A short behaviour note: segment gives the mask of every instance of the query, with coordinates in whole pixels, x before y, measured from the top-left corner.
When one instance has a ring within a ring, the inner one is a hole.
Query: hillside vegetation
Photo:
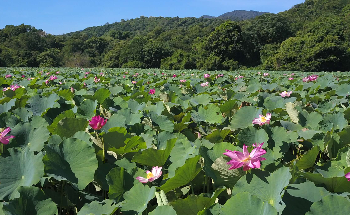
[[[230,70],[249,68],[272,70],[329,71],[349,71],[350,43],[350,0],[306,0],[305,3],[296,5],[289,10],[276,14],[266,13],[249,20],[260,13],[253,11],[227,13],[217,17],[203,16],[199,18],[189,17],[185,18],[173,17],[142,17],[85,29],[81,31],[56,36],[48,34],[29,25],[8,26],[0,30],[0,66],[4,67],[19,66],[26,66],[35,67],[39,66],[100,67],[148,68],[175,69]]]

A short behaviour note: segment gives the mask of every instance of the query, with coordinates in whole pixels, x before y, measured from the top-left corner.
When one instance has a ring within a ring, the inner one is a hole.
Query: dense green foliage
[[[99,215],[207,215],[255,214],[259,215],[350,214],[350,101],[349,72],[321,72],[317,74],[297,72],[267,72],[263,70],[239,71],[220,71],[137,69],[31,68],[0,68],[0,214],[37,215],[71,214],[76,215],[94,214]],[[250,170],[240,167],[229,169],[234,158],[224,153],[228,150],[242,153],[245,148],[250,152],[249,157],[238,153],[235,160],[247,164],[257,157],[264,158]],[[262,115],[266,116],[264,124],[252,123]],[[162,173],[146,173],[154,167],[161,168]],[[255,144],[261,147],[257,152]],[[231,28],[236,33],[236,25]]]
[[[28,25],[8,26],[0,30],[0,66],[29,66],[36,67],[57,66],[80,67],[105,67],[183,69],[221,70],[230,70],[252,68],[271,70],[331,71],[345,71],[349,70],[350,44],[350,0],[306,0],[305,3],[299,4],[287,11],[276,14],[260,13],[253,11],[239,11],[227,13],[217,17],[203,16],[199,18],[190,17],[184,18],[144,17],[88,28],[84,30],[63,35],[53,36]]]

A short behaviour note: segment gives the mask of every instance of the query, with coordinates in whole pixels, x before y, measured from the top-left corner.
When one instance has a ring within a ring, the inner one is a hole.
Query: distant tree
[[[40,67],[56,67],[60,66],[60,50],[55,48],[53,48],[46,50],[46,51],[39,54],[37,58],[37,60],[39,64]]]

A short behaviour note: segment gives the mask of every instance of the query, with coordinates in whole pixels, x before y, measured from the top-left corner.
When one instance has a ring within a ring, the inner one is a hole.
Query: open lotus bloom
[[[260,157],[266,153],[266,152],[262,147],[263,143],[262,142],[259,146],[253,145],[255,147],[249,154],[249,152],[246,145],[243,145],[243,153],[238,151],[236,151],[226,150],[226,153],[222,153],[230,158],[233,159],[226,163],[232,166],[228,169],[230,170],[239,168],[243,166],[243,170],[246,171],[253,168],[260,168],[261,164],[260,163],[261,160],[265,160],[267,159]]]
[[[204,74],[204,78],[209,78],[211,76],[208,74]]]
[[[288,91],[282,91],[284,92],[280,93],[281,97],[290,97],[290,96],[292,92],[293,91],[286,92]]]
[[[271,115],[271,113],[267,113],[266,116],[266,117],[260,114],[259,113],[259,118],[255,118],[252,122],[253,124],[257,124],[261,125],[268,124],[270,123]]]
[[[345,175],[345,176],[348,180],[349,182],[350,180],[350,172]]]
[[[9,139],[16,137],[11,135],[10,136],[6,136],[11,130],[9,127],[5,129],[0,133],[0,142],[4,144],[8,144],[9,143]]]
[[[104,119],[103,117],[98,116],[94,116],[89,122],[89,125],[95,130],[99,130],[106,124],[107,120],[108,119]]]
[[[146,178],[140,176],[135,178],[138,180],[142,183],[152,182],[153,181],[157,179],[162,175],[162,170],[161,172],[162,167],[159,167],[157,166],[152,168],[152,171],[147,170],[146,172],[147,174]]]
[[[149,94],[155,94],[155,89],[150,89],[149,92]]]
[[[206,83],[201,83],[201,86],[204,87],[208,86],[209,84],[209,82],[204,82]]]

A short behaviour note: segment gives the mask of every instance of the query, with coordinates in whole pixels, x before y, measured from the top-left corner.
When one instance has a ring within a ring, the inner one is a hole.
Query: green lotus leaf
[[[197,95],[190,99],[190,102],[192,106],[202,105],[206,105],[210,103],[211,99],[211,96],[208,94],[199,94],[201,95]]]
[[[144,185],[141,183],[136,183],[130,190],[126,192],[123,196],[125,200],[122,204],[122,211],[134,211],[140,213],[142,213],[147,207],[148,202],[154,198],[155,197],[156,187],[151,187],[151,188],[146,185]]]
[[[61,120],[65,118],[74,118],[75,116],[74,112],[72,110],[68,110],[64,112],[63,112],[56,117],[51,124],[47,127],[50,132],[53,133],[54,133],[55,130],[57,126],[60,121]]]
[[[119,208],[114,203],[112,200],[107,199],[102,202],[94,201],[90,202],[92,203],[86,204],[84,205],[77,214],[78,215],[99,215],[112,214]]]
[[[44,165],[42,161],[43,157],[42,153],[35,154],[27,147],[21,149],[9,149],[10,156],[6,157],[0,157],[0,169],[1,167],[0,176],[0,199],[4,199],[8,197],[11,199],[18,198],[19,194],[18,189],[22,186],[30,186],[39,182],[41,177],[44,175]]]
[[[171,205],[175,210],[177,214],[196,215],[197,215],[198,212],[206,208],[209,208],[213,203],[211,198],[200,196],[190,195],[185,199],[180,199],[173,202],[171,202]]]
[[[104,88],[100,88],[100,89],[96,91],[93,97],[93,98],[99,102],[99,104],[102,104],[110,95],[111,94],[109,90]]]
[[[158,115],[154,112],[150,112],[150,117],[154,123],[158,124],[160,129],[166,131],[172,132],[174,129],[174,123],[168,119],[168,117],[162,115]]]
[[[275,208],[271,206],[272,205],[267,202],[265,202],[261,199],[256,196],[246,192],[242,192],[235,195],[230,198],[223,206],[221,210],[222,210],[222,215],[230,215],[234,212],[236,214],[246,214],[273,215],[277,215],[277,212]]]
[[[143,110],[144,110],[145,106],[145,103],[141,103],[141,104],[138,102],[132,99],[131,98],[128,102],[128,107],[131,111],[133,113],[138,113]],[[161,103],[162,106],[162,102],[157,102],[160,103]]]
[[[190,158],[186,161],[184,165],[176,170],[175,175],[175,176],[166,181],[166,183],[159,188],[165,191],[163,192],[167,192],[171,190],[187,184],[192,181],[201,170],[201,169],[198,163],[200,157],[198,154],[196,157]]]
[[[249,126],[253,126],[252,122],[254,119],[259,117],[259,114],[261,114],[261,108],[257,108],[253,106],[244,106],[235,113],[231,121],[231,128],[236,129],[241,128],[245,128]]]
[[[284,188],[288,185],[290,180],[292,176],[287,167],[283,167],[278,169],[267,177],[261,175],[258,177],[255,173],[254,175],[250,174],[247,175],[238,180],[236,184],[232,190],[232,195],[235,195],[239,193],[246,192],[251,193],[249,194],[255,195],[263,201],[268,203],[276,209],[278,213],[282,213],[282,212],[285,207],[285,203],[281,200],[284,192]]]
[[[159,206],[154,209],[153,211],[148,214],[150,215],[177,215],[177,214],[173,207],[172,207],[168,205],[162,205],[164,206]]]
[[[256,144],[265,143],[264,148],[266,146],[269,139],[269,137],[265,130],[263,129],[257,129],[253,127],[249,127],[244,129],[238,134],[238,145],[242,147],[243,147],[243,144],[250,146],[253,144],[258,143]]]
[[[40,151],[44,148],[44,143],[47,141],[50,136],[50,134],[48,130],[45,125],[39,126],[41,127],[35,128],[32,123],[25,123],[23,124],[17,124],[17,126],[11,131],[11,135],[14,135],[15,137],[13,140],[13,144],[11,144],[11,147],[15,146],[28,145],[30,151]]]
[[[302,174],[304,177],[313,182],[316,184],[320,184],[325,185],[328,191],[335,192],[350,192],[349,182],[348,182],[347,178],[344,177],[345,174],[342,172],[342,176],[338,177],[334,177],[328,178],[322,176],[322,174],[318,173],[311,173],[307,172]]]
[[[327,196],[322,198],[322,200],[316,202],[311,205],[310,211],[305,214],[308,215],[317,215],[326,214],[339,215],[350,214],[350,202],[348,198],[345,198],[341,196],[335,195],[329,195]]]
[[[132,161],[140,164],[145,165],[152,167],[154,166],[158,166],[160,167],[164,165],[168,158],[175,144],[175,141],[167,141],[167,146],[165,150],[158,150],[151,148],[145,150],[140,153],[142,154],[135,154],[132,160]]]
[[[192,117],[194,120],[195,121],[200,121],[207,122],[213,124],[217,124],[222,123],[223,118],[224,119],[220,111],[220,108],[214,104],[208,104],[207,107],[203,107],[201,106],[198,108],[198,112],[193,111],[192,113]]]
[[[95,100],[85,99],[80,105],[79,107],[78,105],[77,116],[78,118],[82,118],[89,119],[89,120],[96,115],[96,111],[97,101]]]
[[[45,112],[50,108],[59,107],[59,105],[56,101],[61,98],[56,94],[54,93],[47,97],[41,97],[38,95],[36,95],[28,99],[27,103],[29,104],[29,110],[32,111],[35,116],[37,116],[41,115]]]
[[[321,129],[323,131],[331,131],[333,128],[334,130],[339,129],[340,132],[341,131],[348,125],[348,121],[345,119],[344,115],[345,114],[340,112],[335,114],[330,114],[326,115],[320,123]]]
[[[117,201],[118,201],[125,191],[124,188],[124,168],[117,167],[112,169],[111,170],[108,174],[107,173],[106,179],[109,186],[109,190],[108,195],[109,193],[109,198],[113,199],[117,199]]]
[[[277,108],[283,108],[285,107],[285,103],[284,98],[283,98],[280,96],[273,96],[265,98],[264,102],[264,106],[269,110],[273,110]]]
[[[313,167],[315,164],[316,159],[319,153],[320,149],[318,146],[315,146],[303,155],[296,163],[296,164],[299,169],[307,169]]]
[[[18,108],[14,110],[13,113],[20,117],[23,122],[28,122],[29,118],[30,118],[34,115],[33,114],[30,110],[29,112],[26,108]]]
[[[306,126],[304,127],[308,127],[308,128],[317,130],[319,126],[319,124],[322,120],[323,119],[322,115],[316,112],[311,112],[306,118],[307,122],[306,120]]]
[[[65,140],[61,143],[57,145],[50,144],[45,146],[46,154],[43,159],[45,166],[45,171],[49,176],[53,177],[58,180],[67,180],[74,184],[78,184],[77,185],[79,189],[84,189],[94,178],[94,173],[97,168],[98,164],[94,148],[90,146],[85,142],[77,139],[70,138]]]
[[[171,178],[175,176],[175,170],[180,167],[184,165],[186,160],[195,156],[198,155],[199,152],[197,148],[191,145],[191,143],[187,140],[185,140],[177,139],[174,147],[172,151],[171,150],[170,159],[171,163],[168,169],[168,177]]]
[[[4,210],[11,214],[22,215],[51,215],[58,214],[57,206],[52,200],[48,198],[40,188],[34,187],[20,187],[18,190],[20,197],[13,200],[7,205],[4,206]]]
[[[120,114],[113,114],[108,120],[106,124],[103,126],[102,131],[107,132],[108,132],[109,129],[115,127],[125,127],[125,123],[126,119],[125,116],[124,116]]]
[[[54,129],[54,134],[57,134],[62,137],[66,137],[68,138],[73,136],[76,132],[81,131],[85,131],[86,127],[87,128],[89,121],[85,120],[87,119],[79,118],[65,118],[61,120],[60,120],[55,130]]]
[[[8,112],[13,106],[15,106],[16,99],[12,99],[8,102],[3,104],[0,104],[0,114]]]
[[[305,183],[297,184],[290,184],[287,189],[287,192],[291,195],[295,197],[299,197],[307,200],[311,202],[315,202],[319,201],[324,197],[330,194],[332,194],[322,187],[316,187],[314,183],[310,182],[303,182]]]
[[[232,131],[228,129],[225,129],[221,130],[216,130],[212,132],[213,133],[207,135],[205,138],[206,139],[213,143],[218,143],[222,142],[225,138],[225,137]]]

